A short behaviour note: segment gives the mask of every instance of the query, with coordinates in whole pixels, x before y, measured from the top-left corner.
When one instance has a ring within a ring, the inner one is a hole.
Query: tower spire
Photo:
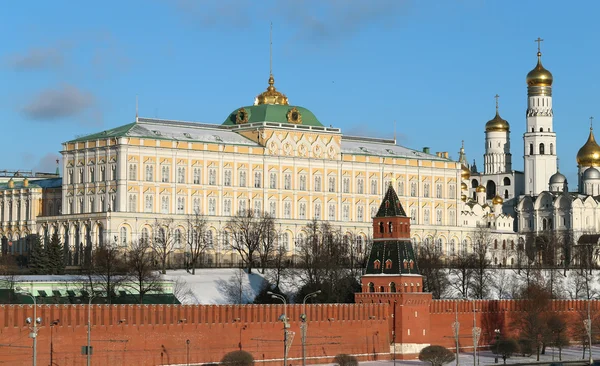
[[[590,121],[590,131],[594,130],[593,129],[593,121],[594,117],[592,116],[589,117]]]
[[[539,37],[533,41],[538,43],[538,57],[542,56],[541,55],[541,42],[545,41]]]

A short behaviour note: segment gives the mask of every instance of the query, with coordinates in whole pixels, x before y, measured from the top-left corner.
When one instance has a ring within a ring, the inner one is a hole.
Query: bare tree
[[[143,305],[144,296],[149,293],[155,292],[162,292],[161,278],[157,270],[155,263],[151,245],[146,241],[142,240],[131,245],[128,252],[127,262],[131,283],[130,287],[132,287],[139,295],[139,303]]]
[[[85,288],[90,294],[99,293],[106,294],[107,303],[112,303],[113,298],[116,294],[116,290],[122,287],[128,280],[126,262],[124,256],[125,253],[115,244],[107,244],[96,248],[93,252],[89,263],[82,268],[84,275],[83,279]]]
[[[469,296],[470,288],[473,280],[474,270],[475,272],[476,259],[474,255],[461,251],[460,250],[450,263],[450,274],[454,277],[454,281],[450,282],[451,287],[455,289],[458,293],[459,297],[466,298]]]
[[[261,251],[261,246],[265,240],[265,236],[272,234],[273,226],[273,220],[267,213],[257,214],[252,210],[241,211],[230,219],[227,224],[228,228],[233,240],[231,247],[240,255],[242,261],[247,269],[248,274],[251,274],[256,255]]]
[[[517,313],[513,324],[513,328],[518,330],[522,339],[533,345],[536,345],[537,360],[539,361],[539,356],[542,350],[542,347],[548,334],[548,325],[547,321],[551,304],[551,299],[549,291],[543,286],[536,284],[532,284],[522,288],[518,298],[522,301],[522,311]]]
[[[208,224],[207,223],[206,217],[198,212],[188,216],[187,221],[187,229],[186,244],[189,251],[189,261],[188,265],[191,266],[192,274],[195,275],[195,270],[199,259],[204,255],[210,244],[207,237]]]
[[[19,281],[20,281],[19,270],[15,256],[9,255],[2,255],[0,258],[0,289],[6,289],[10,290],[9,295],[8,302],[13,303],[15,299],[14,295],[14,291]]]
[[[225,298],[228,303],[237,304],[245,304],[251,302],[251,291],[247,284],[246,284],[244,280],[247,276],[243,269],[239,269],[230,277],[228,281],[222,280],[218,280],[216,281],[219,291]]]
[[[441,250],[434,244],[434,240],[427,240],[417,245],[419,246],[415,252],[417,257],[416,260],[423,278],[424,291],[432,293],[433,298],[439,299],[445,296],[450,285],[446,271],[444,270],[445,266],[441,258]]]
[[[480,225],[476,230],[474,236],[473,255],[474,253],[475,269],[473,275],[472,293],[474,298],[481,299],[486,298],[491,280],[491,275],[489,271],[491,264],[489,258],[489,254],[492,243],[496,239],[489,228]]]
[[[267,276],[269,281],[273,284],[275,288],[279,288],[282,278],[285,274],[286,270],[286,264],[288,252],[284,246],[280,244],[276,249],[273,255],[270,260],[270,264],[271,270]]]
[[[153,225],[153,237],[151,241],[152,248],[161,264],[161,273],[166,275],[166,268],[168,259],[175,250],[176,246],[176,238],[175,233],[176,227],[173,219],[161,219],[163,220],[156,219]]]
[[[259,259],[260,257],[261,273],[264,274],[265,272],[265,268],[272,262],[273,256],[277,254],[277,251],[281,252],[277,242],[278,233],[275,229],[275,219],[265,212],[261,220],[262,232],[260,236],[260,243],[258,249]]]
[[[199,302],[195,295],[186,281],[182,277],[177,277],[173,286],[173,294],[181,304],[198,304]]]

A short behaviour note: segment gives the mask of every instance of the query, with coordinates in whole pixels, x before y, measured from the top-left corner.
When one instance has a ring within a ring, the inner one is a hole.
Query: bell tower
[[[389,313],[391,317],[390,350],[398,359],[415,358],[423,347],[428,346],[430,326],[429,313],[429,306],[432,298],[431,293],[423,293],[423,278],[420,274],[413,249],[410,234],[410,219],[406,214],[391,183],[373,220],[373,245],[369,256],[365,273],[361,279],[362,293],[355,293],[355,302],[360,303],[369,303],[376,302],[389,304]]]
[[[556,171],[557,164],[556,145],[556,135],[553,129],[552,89],[553,77],[551,73],[542,66],[541,57],[542,55],[540,45],[543,40],[539,37],[536,41],[538,45],[538,61],[536,67],[528,73],[526,78],[528,94],[527,123],[524,135],[524,162],[525,194],[536,195],[543,191],[547,190],[549,179]]]

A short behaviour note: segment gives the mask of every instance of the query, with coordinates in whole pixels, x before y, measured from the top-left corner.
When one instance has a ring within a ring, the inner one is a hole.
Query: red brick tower
[[[430,320],[429,315],[429,305],[431,301],[431,294],[422,292],[423,281],[418,269],[410,237],[410,219],[405,212],[392,185],[390,185],[376,215],[373,219],[373,244],[367,264],[366,271],[361,280],[362,292],[355,294],[355,300],[359,303],[380,302],[389,304],[391,353],[399,359],[412,358],[416,357],[422,348],[428,346]]]

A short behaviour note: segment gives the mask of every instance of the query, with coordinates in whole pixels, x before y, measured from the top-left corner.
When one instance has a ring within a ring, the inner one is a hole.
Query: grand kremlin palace
[[[57,229],[63,241],[76,253],[89,242],[93,245],[114,241],[123,245],[151,235],[155,220],[172,219],[177,229],[173,236],[184,251],[186,221],[191,214],[200,213],[208,218],[212,245],[206,260],[211,264],[237,263],[237,255],[230,250],[225,226],[232,215],[245,210],[265,211],[275,217],[280,243],[293,255],[296,242],[302,238],[304,226],[312,220],[325,220],[348,235],[358,254],[372,235],[372,221],[387,186],[393,184],[412,222],[412,236],[416,244],[432,239],[445,254],[471,247],[474,229],[479,221],[490,215],[492,208],[482,201],[478,212],[465,214],[475,220],[462,218],[466,211],[474,209],[465,202],[470,171],[459,162],[450,160],[446,152],[431,154],[428,148],[416,150],[397,145],[395,140],[344,135],[339,128],[325,127],[309,109],[288,104],[288,97],[276,90],[272,74],[267,90],[257,96],[253,105],[237,108],[227,116],[222,124],[206,124],[136,117],[135,122],[66,142],[61,146],[63,179],[53,184],[15,179],[0,186],[2,235],[12,245],[3,247],[4,252],[23,253],[27,248],[22,238],[34,231],[46,238]],[[505,216],[505,235],[515,237],[510,216]]]

